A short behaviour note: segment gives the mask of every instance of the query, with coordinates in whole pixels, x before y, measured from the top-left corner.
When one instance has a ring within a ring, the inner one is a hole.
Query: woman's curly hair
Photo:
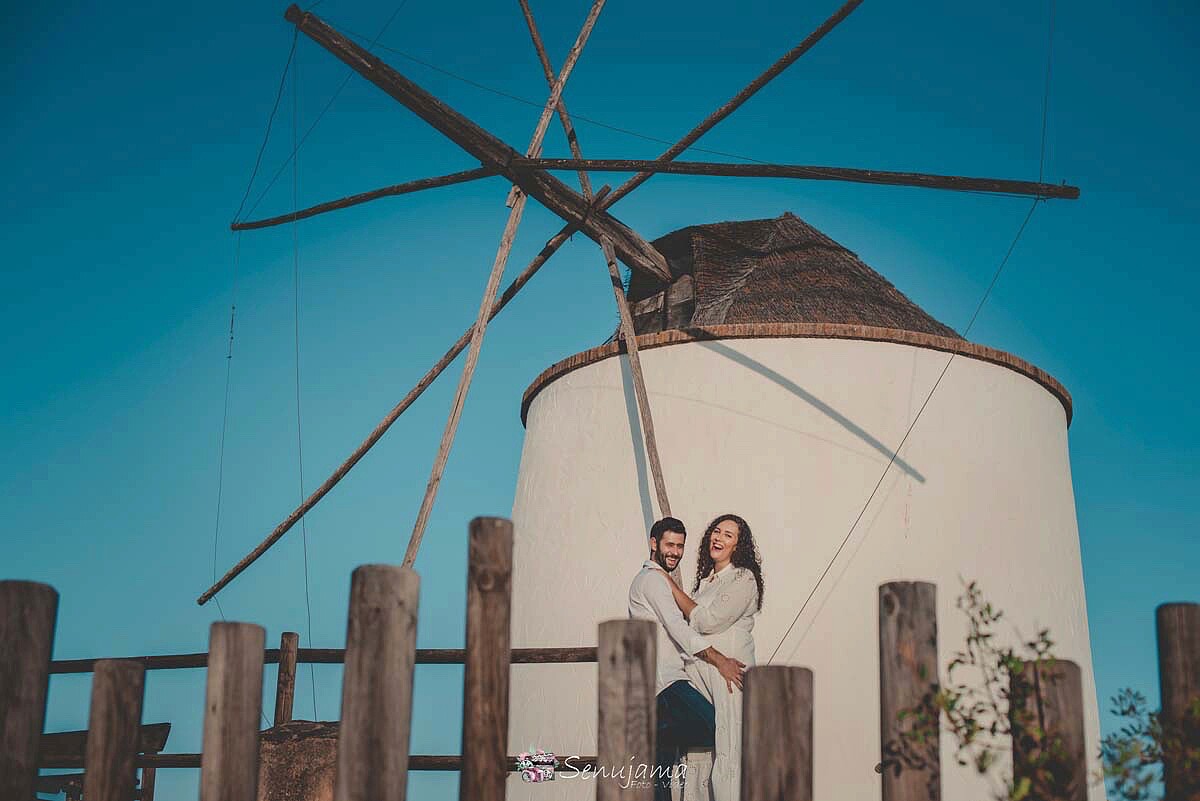
[[[731,562],[733,566],[745,568],[753,574],[757,587],[757,610],[761,611],[764,588],[760,556],[755,544],[749,524],[742,517],[732,514],[724,514],[716,518],[707,526],[701,542],[693,593],[699,590],[701,581],[713,572],[715,566],[709,552],[712,534],[721,523],[727,521],[734,522],[738,527],[739,533]]]

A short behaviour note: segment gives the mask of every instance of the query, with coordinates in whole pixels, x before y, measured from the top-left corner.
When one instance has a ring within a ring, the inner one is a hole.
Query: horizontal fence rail
[[[597,661],[597,648],[592,647],[538,648],[512,648],[511,664],[540,664],[593,663]],[[206,668],[208,664],[208,654],[204,652],[193,653],[124,657],[118,659],[140,663],[147,670],[160,670]],[[465,664],[466,649],[417,649],[415,664]],[[328,664],[343,664],[345,656],[345,648],[299,648],[296,659],[297,663]],[[55,660],[50,663],[49,673],[55,675],[93,673],[96,663],[105,658],[89,658],[70,660]],[[280,660],[280,648],[264,649],[264,664],[278,664]]]
[[[141,768],[180,769],[195,769],[200,768],[202,753],[162,753],[158,754],[140,754],[134,758],[134,766]],[[408,771],[459,771],[463,760],[461,755],[409,755],[408,760]],[[585,767],[594,770],[597,763],[597,757],[593,755],[579,756],[557,756],[557,769],[569,771],[573,768],[583,771]],[[75,756],[60,756],[39,761],[39,767],[49,769],[76,769],[84,767],[84,758]],[[507,772],[518,772],[518,757],[514,755],[505,756]]]

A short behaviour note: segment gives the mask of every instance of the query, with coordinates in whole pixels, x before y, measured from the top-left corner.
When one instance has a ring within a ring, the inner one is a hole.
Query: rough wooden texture
[[[744,679],[741,784],[741,801],[813,801],[813,673],[804,667],[768,665],[749,668]]]
[[[631,267],[665,279],[670,277],[664,258],[640,236],[603,210],[588,213],[588,205],[584,198],[547,172],[538,170],[514,170],[509,166],[514,159],[522,157],[517,151],[429,93],[388,65],[339,33],[311,12],[304,12],[294,5],[288,8],[285,17],[301,31],[484,164],[493,167],[528,195],[596,241],[602,236],[610,237],[620,258]]]
[[[463,703],[462,762],[459,797],[476,801],[504,801],[507,772],[504,764],[508,735],[513,529],[511,520],[482,517],[471,521],[469,533],[469,559],[467,585],[466,654]]]
[[[34,782],[37,774],[39,738],[43,729],[48,681],[48,669],[53,643],[58,601],[58,593],[49,585],[23,581],[0,581],[0,799],[30,799],[34,797]]]
[[[218,622],[211,625],[203,732],[203,758],[200,781],[200,801],[255,801],[257,790],[258,768],[258,740],[262,701],[262,676],[265,630],[260,626],[244,623]]]
[[[1082,675],[1079,665],[1065,660],[1057,660],[1051,663],[1028,662],[1024,664],[1020,684],[1029,689],[1028,693],[1019,691],[1017,682],[1010,683],[1010,704],[1026,713],[1012,717],[1013,729],[1012,740],[1014,781],[1018,783],[1025,778],[1031,778],[1035,770],[1040,770],[1051,776],[1050,783],[1057,793],[1051,801],[1086,801],[1088,786],[1083,712]],[[1047,760],[1043,766],[1035,765],[1041,759]],[[1033,797],[1040,797],[1035,784]]]
[[[254,221],[232,223],[230,227],[232,231],[240,231],[258,229],[281,225],[332,211],[346,208],[365,203],[378,198],[401,195],[496,176],[498,172],[495,168],[481,167],[475,169],[457,172],[445,175],[415,180],[349,196],[338,200],[327,202],[286,214]]]
[[[606,774],[595,778],[597,801],[651,801],[653,797],[653,780],[650,773],[655,765],[655,737],[656,717],[655,692],[657,624],[651,621],[637,620],[612,620],[599,623],[598,640],[598,705],[597,766]]]
[[[279,655],[274,717],[275,726],[292,721],[299,640],[299,635],[295,632],[284,632],[281,636]]]
[[[618,172],[636,172],[724,177],[823,180],[1016,195],[1058,199],[1078,199],[1080,192],[1078,187],[1026,181],[920,173],[819,166],[775,164],[738,164],[710,162],[635,160],[625,159],[575,159],[517,159],[512,164],[513,169],[529,169],[553,171]]]
[[[333,722],[294,721],[276,725],[262,733],[260,745],[260,765],[258,801],[332,801],[336,770],[338,725]]]
[[[135,758],[139,750],[140,726],[144,692],[145,669],[138,663],[106,660],[97,664],[93,676],[85,764],[84,795],[89,801],[129,801],[133,796],[136,775]]]
[[[896,343],[957,354],[999,365],[1021,374],[1040,384],[1058,399],[1064,408],[1068,425],[1072,416],[1072,404],[1070,394],[1060,382],[1048,373],[1017,357],[1002,351],[962,340],[895,329],[846,324],[822,323],[758,323],[702,326],[638,336],[638,347],[642,350],[686,343],[725,339],[779,338],[816,338],[847,339]],[[533,398],[555,380],[572,371],[618,355],[624,348],[624,342],[615,342],[581,352],[550,366],[535,379],[524,393],[520,416],[524,424]]]
[[[410,391],[383,419],[345,462],[265,539],[200,596],[196,602],[202,606],[261,556],[332,489],[383,435],[407,408],[414,402],[469,343],[475,330],[473,325],[459,338]],[[860,5],[863,0],[849,0],[811,34],[772,65],[730,100],[707,117],[655,160],[658,162],[673,160],[770,82],[818,42]],[[491,308],[488,319],[494,318],[531,279],[549,259],[580,228],[569,222],[553,236],[505,290]],[[638,173],[605,198],[604,189],[596,193],[596,202],[585,210],[585,216],[592,217],[627,195],[651,177],[654,173]],[[287,12],[289,20],[298,20],[304,15],[294,4]]]
[[[339,801],[403,801],[406,791],[419,589],[419,576],[409,568],[386,565],[365,565],[355,569],[352,578],[343,687],[335,797]]]
[[[523,195],[510,196],[511,208],[479,308],[465,362],[417,517],[406,550],[403,566],[413,567],[433,507],[477,363],[493,304],[523,215],[526,199]],[[554,109],[570,74],[594,26],[605,0],[594,0],[591,10],[569,54],[563,69],[552,85],[550,98],[542,113],[528,147],[529,154],[539,152]]]
[[[938,676],[936,587],[933,583],[900,581],[880,585],[878,602],[881,757],[885,765],[882,777],[882,801],[937,801],[941,798],[939,741],[936,735],[923,743],[911,743],[902,740],[902,732],[911,728],[914,712],[937,716],[938,712],[932,701],[938,690]],[[892,762],[900,748],[912,757],[910,764],[900,765],[898,771]],[[905,721],[900,719],[901,712],[906,713]]]
[[[647,456],[661,514],[668,517],[671,513],[644,376],[636,344],[636,332],[621,279],[615,253],[609,239],[602,238],[600,244],[612,288],[619,317],[621,333],[627,344],[627,351]],[[527,0],[519,0],[528,29],[547,82],[553,87],[555,75]],[[557,109],[564,134],[575,159],[582,159],[581,147],[564,102],[560,97],[557,104]],[[594,202],[590,179],[586,171],[580,170],[578,174],[582,193],[589,202]]]
[[[141,769],[141,777],[139,790],[140,796],[140,801],[154,801],[156,789],[156,778],[157,768],[148,766]]]
[[[165,753],[161,754],[141,754],[135,760],[137,767],[146,767],[174,769],[192,769],[199,768],[201,764],[201,753]],[[462,766],[462,759],[460,755],[410,755],[408,766],[409,771],[459,771]],[[560,756],[558,760],[559,766],[568,771],[573,767],[581,770],[585,765],[594,769],[597,763],[597,756],[581,756],[577,759],[571,758],[569,767],[566,763],[567,757]],[[65,759],[41,766],[48,768],[83,768],[83,759],[81,758]],[[284,730],[299,726],[333,726],[336,732],[337,723],[322,722],[315,724],[308,721],[294,721],[280,728]],[[510,772],[517,772],[517,756],[508,754],[505,758],[506,769]],[[264,734],[264,741],[271,731],[267,730]]]
[[[1160,685],[1162,709],[1161,719],[1165,729],[1180,739],[1185,747],[1193,749],[1193,753],[1200,749],[1200,717],[1190,710],[1200,702],[1200,603],[1170,603],[1161,605],[1156,609]],[[1174,756],[1167,756],[1165,768],[1166,798],[1170,801],[1200,801],[1200,786],[1195,768],[1189,775],[1174,765]]]
[[[46,733],[41,736],[39,748],[39,767],[49,767],[47,761],[66,759],[78,759],[81,765],[87,746],[87,730]],[[157,753],[163,750],[168,739],[171,728],[171,723],[154,723],[139,726],[137,753]],[[117,661],[134,661],[132,660],[113,660]],[[100,662],[109,660],[96,660]]]

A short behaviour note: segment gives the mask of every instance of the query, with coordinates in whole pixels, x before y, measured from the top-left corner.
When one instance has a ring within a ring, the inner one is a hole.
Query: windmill
[[[628,359],[641,430],[658,508],[663,515],[671,512],[633,317],[619,274],[618,260],[629,267],[636,281],[672,283],[671,269],[661,252],[608,210],[658,173],[805,180],[827,180],[1027,196],[1038,200],[1079,198],[1078,187],[1026,181],[836,167],[771,164],[732,164],[678,161],[678,157],[818,43],[861,5],[862,0],[849,0],[804,39],[654,160],[585,159],[561,94],[605,2],[595,0],[560,71],[554,74],[527,0],[519,2],[551,91],[527,149],[522,153],[437,98],[310,11],[292,5],[284,12],[286,21],[481,162],[478,168],[384,187],[267,219],[233,222],[234,231],[253,230],[296,221],[378,199],[500,175],[513,185],[508,198],[510,213],[474,322],[372,431],[351,455],[259,544],[198,598],[199,605],[208,602],[279,540],[334,487],[465,348],[467,355],[420,509],[406,549],[404,564],[411,567],[417,557],[489,323],[573,234],[580,231],[600,246],[619,314],[619,342]],[[501,293],[499,285],[529,196],[563,219],[565,225]],[[554,115],[558,116],[571,149],[571,159],[541,159],[542,140]],[[594,192],[589,174],[632,171],[636,174],[612,191],[607,185]],[[553,176],[554,171],[575,171],[581,184],[578,193]]]

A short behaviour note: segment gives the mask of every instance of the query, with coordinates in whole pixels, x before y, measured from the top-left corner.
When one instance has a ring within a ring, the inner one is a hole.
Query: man
[[[690,683],[684,665],[696,658],[709,662],[728,680],[741,687],[744,664],[720,653],[690,627],[675,602],[670,587],[656,571],[673,572],[681,560],[687,531],[679,519],[666,517],[654,524],[650,532],[649,544],[650,556],[631,584],[628,599],[629,618],[651,620],[658,623],[656,683],[657,740],[655,801],[670,801],[673,770],[683,751],[695,747],[710,747],[714,745],[715,717],[714,706]]]

